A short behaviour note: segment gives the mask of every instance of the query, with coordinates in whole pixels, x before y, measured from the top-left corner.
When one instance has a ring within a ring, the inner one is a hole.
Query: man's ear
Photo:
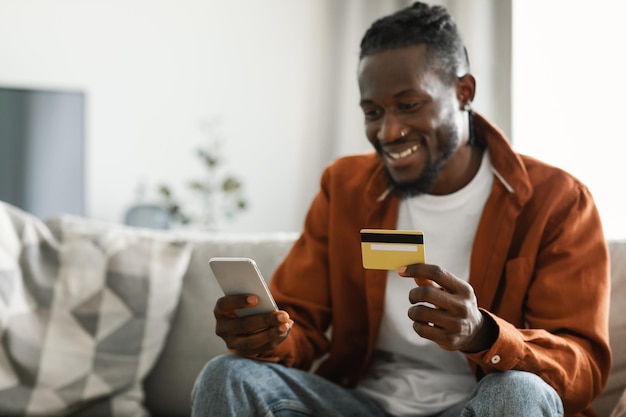
[[[461,107],[461,109],[465,109],[469,107],[474,98],[475,94],[476,82],[475,78],[470,74],[466,74],[457,79],[457,97]]]

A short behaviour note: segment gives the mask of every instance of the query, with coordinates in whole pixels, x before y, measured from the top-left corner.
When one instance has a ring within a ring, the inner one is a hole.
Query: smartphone
[[[258,297],[259,303],[255,306],[247,308],[234,310],[236,314],[241,317],[256,314],[277,311],[278,308],[268,288],[266,283],[253,259],[242,257],[214,257],[209,260],[209,265],[218,283],[222,289],[225,295],[238,294],[253,294]]]

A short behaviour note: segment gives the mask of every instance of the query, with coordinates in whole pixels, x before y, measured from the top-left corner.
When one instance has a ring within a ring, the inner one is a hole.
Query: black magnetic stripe
[[[396,243],[419,244],[423,244],[423,235],[419,234],[392,234],[370,233],[364,232],[366,233],[361,233],[361,241],[364,242]]]

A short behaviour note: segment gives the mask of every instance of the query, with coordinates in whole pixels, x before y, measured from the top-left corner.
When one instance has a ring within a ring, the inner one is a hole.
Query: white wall
[[[220,228],[235,231],[300,231],[305,212],[318,187],[319,176],[324,166],[338,155],[370,149],[363,133],[356,78],[359,39],[372,20],[406,4],[409,0],[176,0],[0,0],[0,84],[8,86],[83,89],[88,93],[87,126],[87,214],[99,220],[121,221],[126,208],[134,201],[136,189],[144,182],[151,191],[162,181],[182,191],[186,182],[204,173],[193,152],[208,141],[198,125],[204,120],[220,119],[217,132],[223,140],[222,153],[227,159],[227,169],[243,179],[250,210]],[[466,38],[479,85],[475,108],[508,130],[508,100],[509,90],[500,86],[509,66],[505,45],[509,31],[496,34],[508,20],[508,2],[501,0],[472,0],[470,11],[466,0],[441,0],[451,11]]]
[[[300,230],[305,208],[317,187],[319,171],[299,182],[291,181],[305,157],[300,138],[311,136],[306,122],[311,104],[308,98],[325,60],[311,29],[323,24],[324,2],[280,0],[204,0],[167,1],[145,0],[0,0],[0,84],[9,86],[82,89],[88,93],[87,160],[87,211],[92,218],[119,222],[142,180],[152,187],[162,180],[179,187],[204,171],[194,157],[195,148],[207,141],[198,125],[202,120],[220,118],[219,131],[228,168],[243,180],[251,209],[224,229],[253,231]]]
[[[517,149],[570,171],[587,185],[594,197],[602,218],[606,237],[626,239],[626,196],[624,183],[626,160],[626,135],[624,131],[624,99],[626,95],[626,85],[623,81],[625,60],[624,53],[626,3],[612,0],[515,0],[513,11],[513,143]]]

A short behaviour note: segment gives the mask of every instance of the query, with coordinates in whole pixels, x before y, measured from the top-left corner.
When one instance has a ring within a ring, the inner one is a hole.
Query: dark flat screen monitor
[[[85,93],[78,91],[68,91],[4,87],[0,86],[0,200],[16,206],[43,219],[63,213],[79,215],[85,215]]]

